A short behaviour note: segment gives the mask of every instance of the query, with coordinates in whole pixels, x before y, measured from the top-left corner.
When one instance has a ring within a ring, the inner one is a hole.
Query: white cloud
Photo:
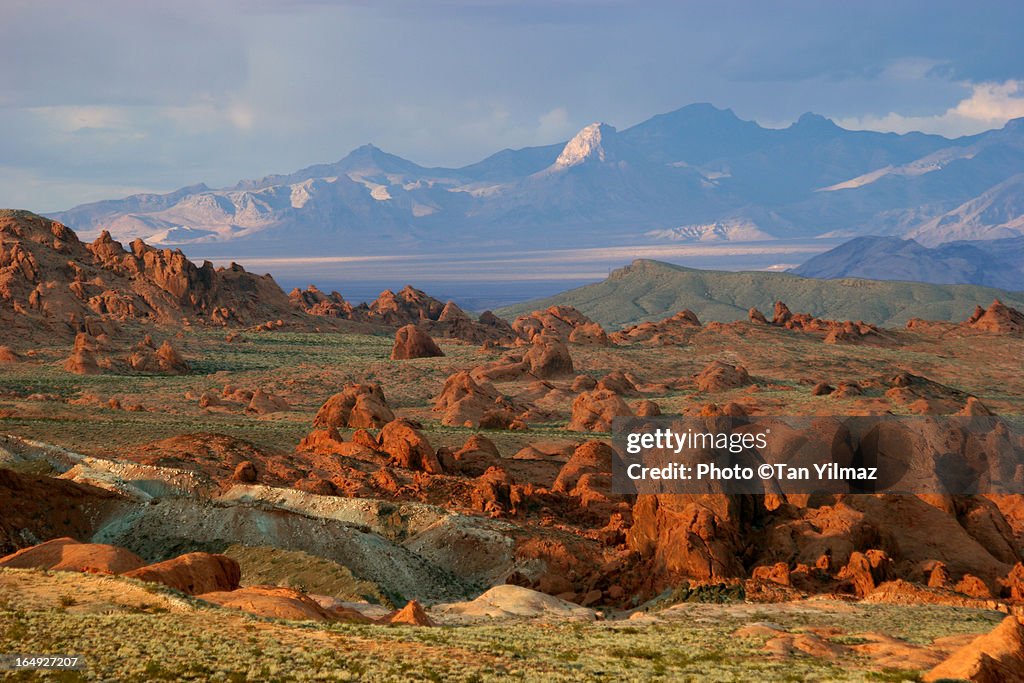
[[[964,87],[969,88],[969,95],[943,113],[929,116],[908,116],[892,112],[882,116],[873,116],[837,118],[836,123],[845,128],[857,130],[872,130],[902,133],[917,131],[953,136],[969,135],[1000,127],[1013,118],[1024,117],[1024,81],[1008,80],[1001,83],[988,82],[982,83],[965,83]]]

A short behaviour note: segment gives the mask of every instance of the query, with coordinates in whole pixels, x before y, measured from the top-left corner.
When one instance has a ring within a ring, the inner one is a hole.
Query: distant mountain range
[[[620,131],[604,123],[587,126],[569,141],[541,147],[502,151],[463,168],[426,168],[366,144],[339,161],[216,189],[199,184],[162,195],[148,194],[86,204],[50,216],[90,237],[107,228],[118,240],[141,237],[151,244],[200,248],[204,255],[349,255],[409,252],[443,253],[472,243],[475,249],[500,251],[511,246],[538,248],[648,244],[662,242],[721,240],[745,241],[873,234],[911,236],[926,247],[955,240],[1013,237],[1024,232],[1024,118],[1011,121],[1004,128],[953,140],[919,133],[897,134],[845,130],[819,115],[807,114],[786,129],[769,129],[707,104],[694,104]]]
[[[1024,304],[1024,293],[970,285],[946,285],[853,279],[831,280],[810,279],[787,273],[761,272],[729,272],[692,269],[651,260],[636,260],[630,265],[614,272],[604,281],[570,290],[555,296],[497,309],[495,313],[508,319],[551,305],[571,305],[603,325],[613,328],[663,318],[685,309],[693,310],[702,321],[728,322],[747,319],[749,308],[754,307],[770,314],[776,301],[782,300],[794,311],[811,313],[819,317],[842,320],[859,320],[888,327],[901,326],[914,317],[932,320],[965,321],[979,304],[986,306],[996,298],[1019,310]]]
[[[854,239],[815,257],[789,272],[806,277],[830,279],[851,277],[880,280],[895,280],[945,284],[973,284],[1012,290],[1024,290],[1024,236],[1004,239],[950,242],[931,248],[926,247],[913,240],[904,240],[896,237],[868,236]]]

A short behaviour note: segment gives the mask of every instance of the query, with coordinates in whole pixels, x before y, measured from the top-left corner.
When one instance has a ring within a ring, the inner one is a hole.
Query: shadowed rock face
[[[253,276],[235,263],[227,268],[214,268],[209,261],[198,267],[177,250],[155,249],[136,239],[127,250],[105,232],[90,245],[83,244],[73,232],[61,224],[25,211],[0,213],[0,298],[6,304],[0,308],[0,321],[7,330],[33,336],[43,332],[71,337],[86,320],[97,318],[120,321],[145,320],[168,323],[187,318],[209,323],[246,325],[269,319],[292,319],[299,313],[270,276]]]

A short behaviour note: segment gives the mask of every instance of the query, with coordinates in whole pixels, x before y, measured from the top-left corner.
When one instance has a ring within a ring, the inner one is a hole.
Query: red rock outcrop
[[[750,385],[752,381],[746,369],[742,366],[733,365],[716,360],[707,365],[694,379],[698,390],[706,392],[718,392]]]
[[[572,402],[572,415],[567,429],[571,431],[592,432],[606,432],[611,430],[614,417],[628,417],[633,416],[632,411],[619,395],[611,391],[601,389],[582,393]]]
[[[513,510],[512,495],[512,483],[506,471],[500,467],[492,466],[485,471],[475,482],[471,495],[471,507],[475,510],[494,515],[499,515]]]
[[[339,392],[326,401],[316,414],[313,423],[314,427],[355,428],[380,428],[396,418],[388,405],[381,387],[377,384],[368,384],[349,383]]]
[[[220,591],[198,594],[198,598],[223,607],[237,609],[261,617],[300,621],[312,621],[327,622],[337,620],[334,616],[308,595],[295,589],[272,586],[249,586],[231,591]]]
[[[1014,616],[1007,616],[995,629],[952,653],[949,657],[924,675],[923,681],[967,680],[979,683],[1024,683],[1024,625]]]
[[[1007,306],[997,299],[992,302],[988,309],[984,309],[979,305],[974,312],[963,325],[971,329],[998,334],[1024,334],[1024,313],[1013,308]]]
[[[190,595],[237,590],[242,573],[237,561],[224,555],[195,552],[126,572],[124,576],[146,582],[163,584]]]
[[[271,277],[248,274],[237,264],[218,269],[208,262],[197,267],[179,251],[156,249],[136,239],[127,250],[104,232],[92,245],[83,244],[71,229],[26,211],[4,211],[0,213],[0,301],[0,328],[23,339],[41,336],[70,338],[86,320],[96,317],[111,320],[149,320],[166,323],[178,323],[185,317],[212,324],[248,324],[267,319],[298,319],[302,317]]]
[[[818,333],[823,333],[825,343],[855,343],[865,341],[883,342],[885,338],[877,327],[861,321],[838,321],[819,318],[807,313],[793,313],[784,302],[776,301],[771,325],[796,331]],[[768,321],[756,308],[752,308],[748,314],[751,322],[757,324],[764,324]]]
[[[159,348],[156,348],[151,337],[147,335],[142,342],[133,347],[127,358],[127,364],[133,371],[149,374],[158,374],[181,375],[188,374],[191,369],[189,365],[168,340],[164,341]]]
[[[262,415],[286,411],[290,410],[290,406],[284,398],[265,391],[263,389],[257,388],[253,393],[246,408],[246,412]]]
[[[748,514],[744,498],[719,495],[695,496],[689,495],[639,495],[633,507],[633,525],[627,533],[627,543],[645,565],[641,573],[653,592],[677,584],[685,578],[719,579],[743,576],[745,572],[740,559],[740,531]]]
[[[523,409],[510,399],[503,396],[487,381],[475,381],[469,372],[460,371],[448,377],[441,392],[434,400],[433,411],[443,413],[441,420],[444,425],[492,428],[508,428],[513,421],[519,420]],[[509,418],[502,427],[500,423],[499,415],[505,415]]]
[[[538,335],[546,335],[567,343],[577,330],[583,329],[577,336],[578,343],[606,343],[607,336],[598,324],[571,306],[552,306],[546,309],[534,311],[513,321],[512,328],[515,334],[521,339],[531,341]]]
[[[421,471],[439,475],[443,470],[429,441],[422,433],[414,423],[403,419],[399,419],[388,423],[382,428],[379,438],[380,448],[391,456],[391,461],[394,466],[410,470]]]
[[[411,600],[400,610],[388,618],[388,623],[395,625],[406,625],[431,627],[435,625],[419,602],[415,600]]]
[[[404,326],[397,331],[390,357],[393,360],[401,360],[444,356],[443,352],[429,335],[416,325],[411,323]]]
[[[696,314],[687,309],[672,316],[656,322],[644,322],[624,329],[613,334],[612,339],[618,343],[626,343],[635,342],[653,345],[670,345],[684,343],[696,332],[701,329],[701,323]]]
[[[863,553],[859,552],[852,553],[846,566],[840,572],[837,578],[847,580],[851,583],[855,593],[860,597],[864,597],[876,588],[880,584],[893,578],[893,562],[885,552],[877,549],[871,549]]]
[[[531,346],[524,356],[523,361],[529,372],[536,377],[542,379],[554,378],[568,375],[573,373],[573,362],[566,344],[559,339],[545,334],[540,334],[533,337]]]
[[[582,476],[593,473],[610,473],[612,468],[613,449],[604,441],[592,440],[584,443],[577,447],[568,461],[561,469],[552,486],[553,491],[567,493],[577,486]]]
[[[0,559],[0,567],[28,569],[29,568],[107,574],[121,574],[144,566],[146,562],[132,552],[116,546],[101,544],[81,543],[72,538],[66,537],[51,540],[16,552]]]

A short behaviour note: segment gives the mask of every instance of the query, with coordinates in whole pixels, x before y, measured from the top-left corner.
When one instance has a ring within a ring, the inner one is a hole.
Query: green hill
[[[651,260],[636,260],[630,265],[615,271],[604,281],[570,290],[554,296],[498,309],[496,313],[509,319],[534,310],[558,304],[573,306],[606,327],[614,328],[649,320],[657,320],[684,309],[691,309],[704,321],[728,322],[747,318],[749,307],[757,307],[769,316],[776,300],[784,301],[794,312],[806,312],[825,318],[859,320],[888,327],[901,326],[914,317],[936,320],[963,321],[978,304],[986,306],[997,298],[1018,309],[1024,309],[1024,292],[1013,292],[973,285],[940,285],[912,282],[847,279],[826,280],[806,278],[786,273],[742,271],[738,272],[699,270]]]

